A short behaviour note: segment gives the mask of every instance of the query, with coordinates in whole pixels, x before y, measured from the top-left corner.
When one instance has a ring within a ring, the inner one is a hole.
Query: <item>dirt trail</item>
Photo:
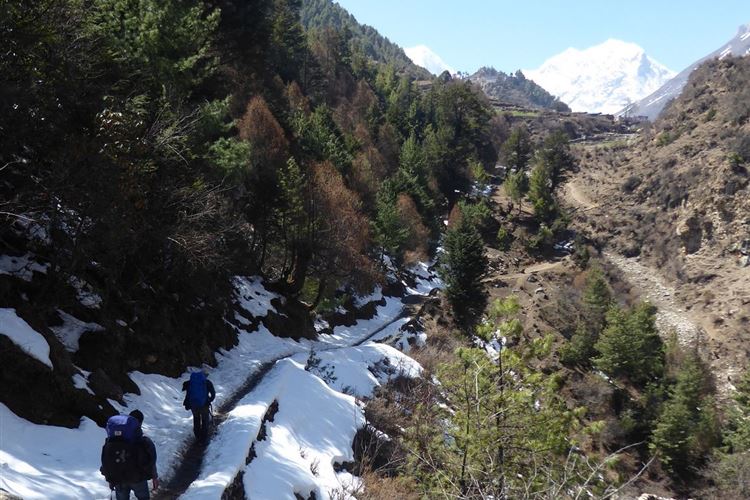
[[[657,270],[642,263],[636,258],[627,258],[610,251],[605,251],[602,256],[621,272],[627,282],[631,284],[639,295],[650,302],[658,308],[656,324],[663,336],[670,335],[672,331],[676,332],[679,342],[686,347],[698,347],[707,359],[715,375],[720,398],[727,398],[733,389],[730,381],[736,377],[739,371],[726,359],[716,354],[718,350],[718,340],[714,335],[714,330],[706,327],[704,316],[691,313],[685,303],[679,299],[675,289]],[[569,181],[564,188],[564,198],[570,206],[583,212],[600,206],[590,199],[574,181]]]
[[[568,182],[565,186],[565,192],[568,198],[573,201],[573,206],[578,209],[584,211],[590,210],[598,207],[600,205],[592,202],[581,190],[575,182]]]

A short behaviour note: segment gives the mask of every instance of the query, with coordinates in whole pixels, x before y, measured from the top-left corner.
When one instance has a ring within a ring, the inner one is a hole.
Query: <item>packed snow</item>
[[[131,379],[138,385],[141,395],[125,394],[124,405],[110,401],[119,412],[126,413],[138,407],[145,414],[144,431],[155,442],[158,452],[157,467],[164,482],[181,462],[183,450],[192,440],[191,413],[182,408],[182,384],[192,370],[206,368],[217,392],[216,409],[229,400],[245,382],[269,363],[276,363],[255,388],[232,409],[207,448],[200,475],[182,498],[217,499],[242,470],[247,498],[260,499],[294,498],[295,491],[306,497],[313,491],[320,500],[359,481],[344,471],[336,472],[334,465],[352,459],[352,439],[364,422],[363,410],[356,398],[370,396],[374,388],[396,376],[416,376],[422,371],[418,364],[391,346],[373,341],[383,337],[396,344],[403,340],[400,330],[410,319],[403,317],[403,301],[387,296],[374,317],[349,327],[341,326],[316,341],[297,341],[274,336],[262,325],[252,332],[238,327],[238,345],[217,354],[217,367],[192,367],[177,379],[156,374],[130,373]],[[82,418],[78,428],[72,429],[34,424],[17,417],[8,407],[0,404],[0,489],[27,499],[108,499],[110,491],[98,470],[105,431],[88,418]],[[50,367],[48,343],[10,309],[0,309],[0,331]],[[278,296],[266,290],[259,278],[235,278],[236,303],[249,314],[262,316],[274,309],[270,301]],[[99,325],[83,323],[62,312],[65,347],[73,349],[77,342],[76,332]],[[425,265],[420,271],[414,292],[425,294],[441,283],[430,275]],[[265,412],[275,400],[279,408],[273,422],[266,422],[266,440],[256,441]],[[87,371],[72,376],[75,387],[89,391]],[[320,360],[321,372],[306,366],[312,350]],[[357,300],[362,303],[384,298],[378,289],[371,297]],[[245,465],[251,445],[257,457]]]
[[[54,368],[49,357],[50,349],[49,344],[42,334],[36,331],[25,321],[21,318],[17,316],[15,309],[9,308],[0,308],[0,334],[7,336],[10,340],[30,356],[45,364],[51,369]]]

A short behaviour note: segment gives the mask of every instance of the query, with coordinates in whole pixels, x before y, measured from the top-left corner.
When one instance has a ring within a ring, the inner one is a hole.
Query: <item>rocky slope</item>
[[[727,43],[706,56],[691,64],[653,93],[621,110],[617,115],[628,116],[644,116],[653,121],[669,103],[680,94],[687,83],[692,72],[704,62],[711,59],[722,59],[730,55],[735,56],[742,56],[750,54],[750,23],[739,27],[736,36]]]
[[[746,365],[748,354],[744,348],[750,314],[750,271],[748,266],[750,209],[748,202],[748,167],[750,163],[750,91],[750,58],[729,58],[707,62],[693,73],[681,96],[651,128],[632,143],[625,142],[582,145],[578,148],[582,169],[575,181],[577,189],[593,203],[578,212],[577,221],[604,247],[616,250],[658,271],[674,288],[676,297],[702,329],[710,356],[724,366],[731,382],[733,372]]]
[[[483,67],[467,78],[482,89],[488,97],[502,103],[532,108],[554,109],[558,111],[569,112],[570,108],[533,81],[526,78],[521,70],[513,74],[506,74],[491,67]]]

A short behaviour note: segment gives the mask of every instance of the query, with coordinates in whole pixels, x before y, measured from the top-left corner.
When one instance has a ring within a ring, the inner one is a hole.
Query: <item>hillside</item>
[[[156,500],[344,500],[638,498],[643,492],[684,498],[750,498],[750,379],[745,338],[750,315],[750,238],[747,233],[750,153],[750,59],[725,58],[697,70],[679,101],[653,126],[607,115],[572,112],[520,72],[510,76],[485,67],[476,78],[503,97],[489,98],[475,81],[444,73],[435,78],[407,61],[402,50],[331,2],[292,0],[99,0],[12,0],[0,18],[7,45],[0,57],[0,475],[0,499],[99,500],[113,494],[128,496],[132,478]],[[110,432],[111,418],[130,422],[134,438]],[[141,455],[140,431],[154,443]]]
[[[742,56],[750,54],[750,23],[739,27],[737,34],[728,42],[716,50],[688,66],[653,93],[619,111],[618,115],[634,117],[641,116],[647,117],[651,121],[655,120],[666,106],[681,93],[692,73],[702,64],[708,60],[717,58],[721,59],[728,56]]]
[[[750,300],[748,256],[748,164],[750,160],[750,95],[747,90],[750,79],[750,57],[708,61],[693,72],[682,94],[643,135],[629,142],[582,145],[577,149],[582,171],[573,185],[586,211],[575,217],[600,246],[634,258],[652,269],[674,287],[673,295],[698,327],[717,372],[719,388],[737,383],[739,370],[749,362],[744,347]]]
[[[215,491],[245,497],[242,479],[246,467],[268,481],[254,482],[248,495],[283,484],[289,491],[326,499],[344,484],[339,463],[355,460],[352,444],[364,420],[353,390],[363,398],[409,363],[396,348],[382,345],[388,339],[405,350],[418,341],[418,329],[400,332],[416,305],[440,282],[426,268],[440,236],[442,212],[471,189],[472,170],[493,166],[497,155],[489,134],[492,112],[483,95],[464,81],[436,81],[422,93],[405,73],[359,52],[342,31],[303,29],[299,2],[270,0],[161,2],[109,0],[90,5],[75,1],[50,0],[32,4],[12,2],[0,22],[9,48],[0,59],[0,200],[0,385],[1,496],[8,492],[27,498],[102,498],[110,492],[99,470],[104,424],[110,416],[140,407],[147,416],[143,427],[157,442],[165,499],[209,481]],[[215,446],[191,439],[190,413],[183,410],[180,386],[192,371],[209,371],[219,393],[215,410],[230,437],[218,432]],[[269,408],[276,408],[276,432],[295,431],[299,444],[261,449]],[[281,451],[298,465],[291,485],[270,465]],[[223,479],[199,477],[203,455],[214,457]],[[340,365],[348,383],[331,389],[323,379]],[[261,413],[247,421],[248,406]],[[301,414],[309,432],[301,435]],[[236,425],[247,439],[237,440]],[[322,411],[305,411],[305,403]]]
[[[282,312],[265,320],[269,330],[293,338],[315,338],[314,317],[335,310],[342,299],[387,285],[379,245],[402,263],[427,258],[437,234],[437,209],[469,186],[468,158],[481,159],[490,165],[496,154],[488,137],[490,110],[467,83],[435,84],[428,93],[418,93],[407,77],[395,75],[391,67],[365,60],[352,61],[340,48],[342,40],[336,32],[304,33],[294,2],[221,3],[222,11],[198,0],[182,6],[147,2],[137,9],[116,1],[85,12],[77,2],[55,2],[32,11],[13,10],[14,56],[2,58],[4,78],[0,142],[3,210],[0,231],[0,301],[8,314],[28,325],[50,344],[51,365],[32,361],[9,335],[0,335],[4,387],[0,401],[28,420],[72,426],[84,415],[101,424],[124,394],[139,390],[127,374],[133,370],[177,376],[189,366],[215,364],[216,350],[237,344],[234,317],[236,276],[263,276],[270,288],[286,297]],[[459,101],[473,109],[458,117],[444,111]],[[237,23],[262,8],[268,14],[253,25]],[[447,153],[424,157],[422,143]],[[140,16],[151,8],[170,23]],[[72,44],[63,61],[52,55]],[[92,389],[82,391],[78,377],[85,377]],[[409,108],[420,111],[417,120],[407,115]]]
[[[368,57],[375,61],[393,65],[397,71],[404,72],[415,79],[430,79],[431,75],[425,68],[415,65],[405,53],[403,49],[383,36],[373,27],[359,23],[354,16],[332,0],[301,0],[300,21],[306,30],[317,30],[329,28],[339,31],[346,32],[351,44],[361,50]]]
[[[467,78],[478,85],[490,99],[494,99],[501,103],[530,108],[552,109],[558,111],[569,112],[571,108],[531,80],[527,79],[521,71],[513,75],[506,74],[493,68],[483,67]]]

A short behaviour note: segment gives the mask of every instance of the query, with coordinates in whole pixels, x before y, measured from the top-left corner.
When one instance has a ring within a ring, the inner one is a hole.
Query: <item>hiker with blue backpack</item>
[[[159,481],[156,466],[156,451],[154,443],[148,437],[144,436],[141,428],[144,418],[143,412],[134,409],[129,415],[116,415],[109,418],[106,425],[107,437],[102,449],[101,458],[102,463],[100,471],[104,476],[110,487],[115,493],[117,500],[128,500],[132,490],[138,500],[149,500],[148,479],[152,480],[153,490],[159,489]]]
[[[215,390],[213,385],[204,371],[197,371],[192,373],[189,380],[184,382],[182,389],[186,394],[183,404],[186,410],[191,410],[193,415],[193,429],[196,439],[202,441],[206,441],[208,436],[210,421],[210,406],[215,397]]]

